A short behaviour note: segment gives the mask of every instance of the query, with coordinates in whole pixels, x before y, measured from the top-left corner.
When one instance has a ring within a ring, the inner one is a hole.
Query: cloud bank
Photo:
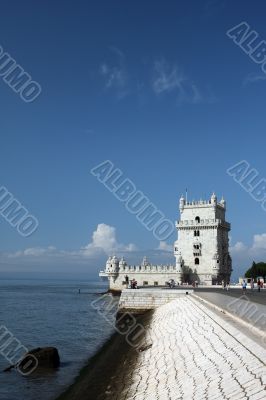
[[[90,242],[76,250],[64,250],[58,249],[54,246],[42,247],[31,247],[18,251],[6,253],[0,253],[0,272],[18,271],[22,274],[23,271],[37,272],[40,271],[52,271],[60,265],[60,271],[67,271],[74,274],[81,270],[86,274],[90,272],[97,274],[99,269],[103,267],[108,256],[115,254],[119,256],[123,255],[130,264],[139,264],[144,256],[147,256],[151,262],[159,264],[173,264],[175,261],[173,254],[173,245],[163,241],[159,242],[157,248],[151,249],[138,249],[134,243],[123,244],[118,241],[115,227],[109,225],[104,223],[100,223],[93,232]],[[260,233],[253,236],[252,243],[249,245],[239,241],[229,247],[233,262],[233,268],[232,281],[238,281],[238,277],[243,276],[244,272],[250,267],[252,262],[266,261],[266,233]],[[79,271],[79,266],[83,266]]]

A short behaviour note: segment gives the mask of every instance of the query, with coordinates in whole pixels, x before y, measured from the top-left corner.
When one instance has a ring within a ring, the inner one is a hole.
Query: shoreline
[[[126,336],[115,331],[110,337],[87,362],[85,366],[81,368],[80,372],[75,378],[74,382],[59,396],[54,400],[117,400],[122,390],[126,389],[128,384],[121,379],[124,374],[126,368],[133,372],[138,356],[139,352],[126,341]],[[152,316],[153,312],[148,312],[144,314],[135,316],[137,323],[143,325],[144,328],[148,326]],[[144,339],[146,328],[141,338]]]

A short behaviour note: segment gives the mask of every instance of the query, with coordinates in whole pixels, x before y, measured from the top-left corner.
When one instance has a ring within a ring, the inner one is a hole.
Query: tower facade
[[[193,275],[193,280],[203,284],[213,284],[223,281],[227,283],[230,279],[232,269],[229,251],[229,244],[228,233],[230,230],[230,224],[225,220],[226,204],[224,198],[219,203],[214,193],[208,201],[195,201],[189,202],[182,196],[179,202],[180,220],[176,222],[176,226],[178,234],[178,238],[174,245],[174,253],[176,260],[176,270],[179,271],[183,281],[189,280]]]

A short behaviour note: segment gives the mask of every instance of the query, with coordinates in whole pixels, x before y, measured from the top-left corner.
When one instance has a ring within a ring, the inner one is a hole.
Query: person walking
[[[254,280],[255,279],[251,278],[251,282],[250,283],[252,292],[254,289]]]
[[[242,285],[243,294],[246,294],[246,290],[247,286],[246,280],[243,280]]]
[[[261,285],[260,278],[259,280],[258,278],[257,283],[258,292],[260,292]]]

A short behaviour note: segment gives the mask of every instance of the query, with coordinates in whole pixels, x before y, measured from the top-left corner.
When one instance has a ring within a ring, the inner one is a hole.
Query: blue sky
[[[220,196],[224,195],[228,205],[227,220],[232,223],[231,240],[234,267],[237,275],[253,260],[266,259],[265,210],[225,172],[229,167],[244,159],[259,172],[261,178],[266,177],[265,161],[266,129],[265,104],[266,76],[258,65],[226,35],[227,30],[245,20],[262,39],[266,39],[265,16],[266,6],[260,1],[190,1],[146,1],[141,3],[120,1],[60,1],[56,2],[10,1],[3,9],[0,30],[0,44],[42,88],[40,96],[33,103],[25,103],[0,77],[1,131],[0,181],[39,221],[38,229],[30,237],[23,237],[1,217],[0,222],[0,248],[1,254],[0,277],[15,273],[20,276],[73,274],[83,276],[96,272],[103,262],[112,245],[134,262],[146,252],[154,262],[171,261],[171,254],[157,250],[160,244],[89,171],[95,166],[108,158],[171,220],[178,220],[178,199],[187,187],[189,199],[208,198],[213,190]],[[94,232],[104,238],[99,247],[92,237]],[[174,234],[166,243],[170,245],[176,239]],[[129,243],[134,244],[129,252]]]

